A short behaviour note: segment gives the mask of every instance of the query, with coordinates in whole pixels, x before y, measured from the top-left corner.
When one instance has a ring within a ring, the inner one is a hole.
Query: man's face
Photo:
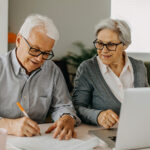
[[[54,40],[46,35],[46,33],[40,32],[35,28],[34,27],[30,33],[29,38],[26,40],[28,41],[29,45],[28,45],[23,36],[19,34],[17,36],[16,47],[17,45],[17,57],[21,65],[24,67],[28,74],[33,71],[40,67],[46,61],[42,58],[42,54],[36,57],[37,56],[33,56],[28,53],[30,48],[29,46],[33,47],[34,48],[38,49],[43,52],[50,52],[52,49],[54,45],[55,40]]]

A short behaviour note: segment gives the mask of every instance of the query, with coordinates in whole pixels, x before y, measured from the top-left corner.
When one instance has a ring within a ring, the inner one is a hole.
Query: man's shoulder
[[[53,72],[57,72],[55,71],[59,72],[60,70],[58,66],[51,60],[47,60],[49,61],[45,61],[45,62],[42,68],[43,68],[44,71]]]
[[[10,51],[5,54],[0,55],[0,66],[7,65],[10,60],[10,56],[12,51]]]

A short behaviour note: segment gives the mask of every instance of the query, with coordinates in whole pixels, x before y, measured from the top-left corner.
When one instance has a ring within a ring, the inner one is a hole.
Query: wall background
[[[8,45],[7,42],[8,44],[7,38],[8,40],[8,0],[0,0],[0,54],[4,54],[8,49]]]
[[[13,32],[18,33],[20,27],[24,21],[25,18],[30,14],[37,13],[48,16],[48,17],[52,18],[60,33],[60,39],[57,44],[54,50],[55,56],[55,58],[60,58],[65,55],[66,55],[68,51],[72,51],[78,53],[78,49],[71,44],[75,42],[79,41],[85,44],[87,48],[93,46],[92,42],[95,38],[94,33],[94,28],[97,23],[102,19],[110,17],[111,0],[9,0],[9,29],[8,27],[9,32]]]

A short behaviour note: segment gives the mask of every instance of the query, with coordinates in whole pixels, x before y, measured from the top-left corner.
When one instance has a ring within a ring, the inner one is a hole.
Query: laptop
[[[90,134],[94,134],[102,140],[106,142],[110,148],[114,148],[117,150],[135,149],[146,148],[150,147],[150,88],[131,88],[133,89],[129,89],[125,90],[125,97],[123,102],[121,106],[120,118],[119,121],[118,128],[114,129],[115,128],[109,129],[104,129],[102,128],[97,130],[89,131]]]

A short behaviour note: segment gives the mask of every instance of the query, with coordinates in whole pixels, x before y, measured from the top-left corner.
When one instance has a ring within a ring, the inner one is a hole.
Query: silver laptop
[[[90,131],[88,132],[97,136],[108,144],[109,147],[114,148],[114,146],[116,150],[118,150],[135,149],[146,148],[150,147],[150,88],[133,88],[125,91],[125,98],[121,106],[121,109],[119,122],[118,129],[113,129],[107,130],[102,128],[98,130]]]

